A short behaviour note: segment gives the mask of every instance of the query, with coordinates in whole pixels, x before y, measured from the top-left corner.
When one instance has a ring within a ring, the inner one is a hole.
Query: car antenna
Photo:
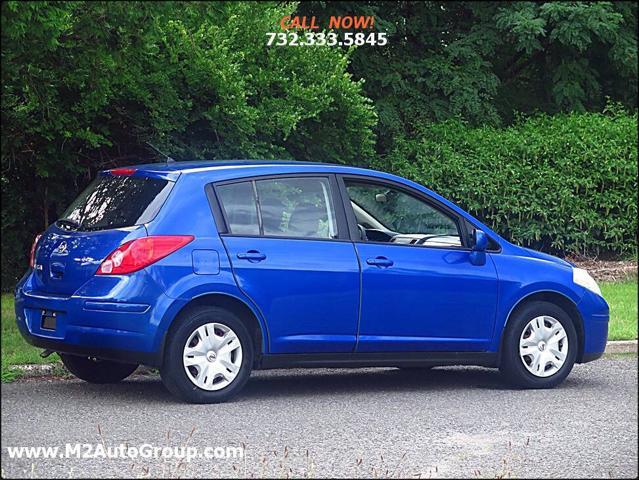
[[[145,143],[158,153],[164,157],[166,158],[166,163],[171,163],[176,161],[173,158],[159,150],[159,149],[149,142],[145,142]]]

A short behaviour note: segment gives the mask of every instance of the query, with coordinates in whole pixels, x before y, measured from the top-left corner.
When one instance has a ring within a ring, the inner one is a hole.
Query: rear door
[[[166,199],[173,185],[172,181],[161,178],[152,178],[134,170],[122,169],[100,174],[43,235],[37,244],[34,268],[34,286],[36,291],[61,295],[72,295],[94,275],[103,259],[124,242],[146,235],[144,224],[153,219]]]
[[[239,286],[257,305],[266,319],[272,353],[352,352],[355,346],[359,305],[359,264],[353,244],[349,241],[343,207],[339,198],[335,177],[331,175],[300,175],[270,177],[215,184],[215,193],[221,208],[218,224]]]

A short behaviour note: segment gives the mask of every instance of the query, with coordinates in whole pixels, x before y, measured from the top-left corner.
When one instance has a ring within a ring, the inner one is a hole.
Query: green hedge
[[[520,119],[513,126],[503,129],[490,127],[472,128],[460,121],[450,121],[421,128],[415,139],[396,139],[394,147],[386,157],[375,162],[377,167],[418,181],[457,203],[484,221],[498,232],[516,243],[555,253],[628,255],[637,253],[637,114],[630,115],[615,107],[610,107],[603,113],[579,113],[538,116]]]

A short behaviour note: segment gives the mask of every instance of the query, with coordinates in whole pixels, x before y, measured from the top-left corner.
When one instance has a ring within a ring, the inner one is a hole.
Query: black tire
[[[75,376],[89,383],[104,384],[116,383],[128,377],[137,369],[138,365],[116,362],[60,353],[62,361],[67,370]]]
[[[174,395],[190,403],[218,403],[227,401],[239,393],[249,379],[253,364],[254,354],[253,342],[244,323],[235,315],[227,310],[218,307],[204,306],[190,309],[181,315],[176,321],[175,327],[171,329],[167,337],[163,364],[160,370],[160,374],[165,387]],[[242,359],[238,374],[227,386],[219,390],[204,390],[193,383],[187,375],[183,362],[183,353],[185,345],[190,336],[198,327],[213,322],[222,324],[234,330],[239,340],[242,350]]]
[[[573,368],[577,356],[578,346],[578,336],[572,319],[562,308],[552,302],[536,301],[525,305],[515,313],[508,322],[502,345],[500,370],[509,382],[517,387],[533,389],[553,388],[563,382]],[[558,371],[547,377],[539,377],[530,372],[525,366],[519,354],[519,342],[523,331],[530,321],[542,315],[547,315],[559,321],[567,334],[568,350],[565,361]]]

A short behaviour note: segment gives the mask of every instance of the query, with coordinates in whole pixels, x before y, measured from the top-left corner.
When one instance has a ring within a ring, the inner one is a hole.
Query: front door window
[[[432,205],[402,190],[386,185],[346,180],[346,187],[363,240],[422,246],[461,247],[461,238],[457,222],[452,218]]]

